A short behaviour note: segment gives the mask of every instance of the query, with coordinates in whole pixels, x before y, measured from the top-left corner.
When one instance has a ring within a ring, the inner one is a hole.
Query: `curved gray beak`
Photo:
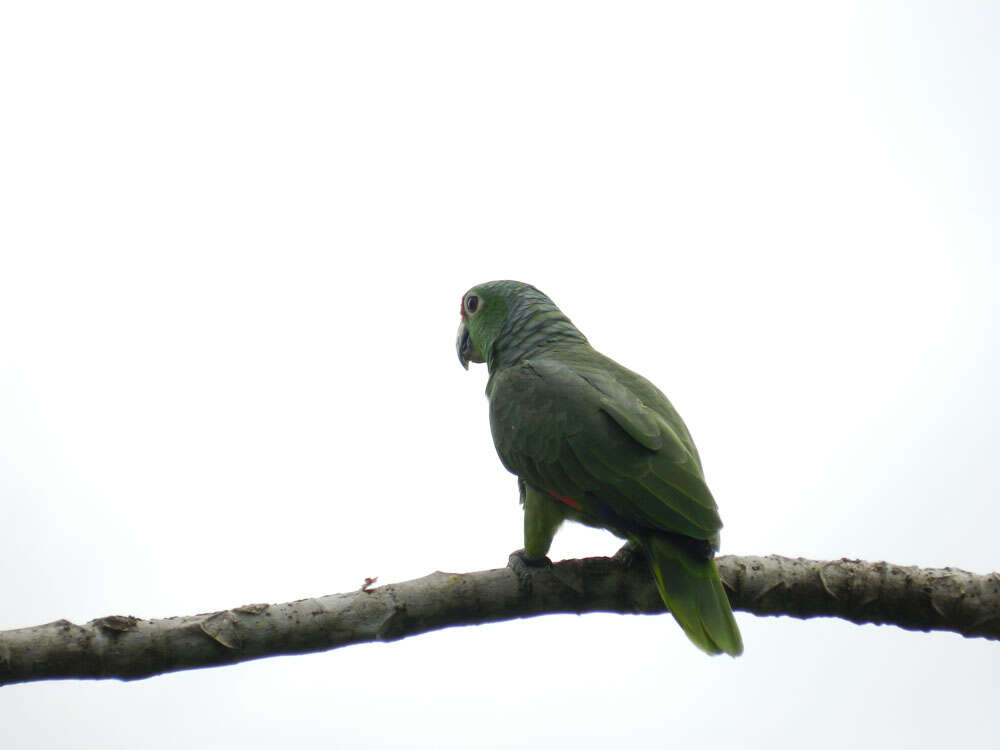
[[[456,340],[456,351],[460,362],[465,369],[468,369],[469,362],[474,362],[481,363],[485,360],[472,343],[464,320],[460,324]]]

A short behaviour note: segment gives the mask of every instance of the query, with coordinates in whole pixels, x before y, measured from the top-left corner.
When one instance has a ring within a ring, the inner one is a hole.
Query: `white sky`
[[[118,614],[158,617],[356,589],[368,575],[385,584],[430,573],[499,567],[521,542],[515,480],[499,466],[488,432],[484,368],[463,372],[452,350],[461,293],[481,280],[516,277],[546,290],[600,349],[649,377],[670,395],[693,431],[724,518],[723,552],[862,559],[998,570],[1000,395],[998,215],[1000,32],[996,3],[160,3],[33,3],[0,5],[0,621],[3,628]],[[606,747],[615,740],[638,746],[778,748],[997,746],[1000,646],[952,635],[738,614],[747,649],[741,660],[705,658],[667,617],[567,616],[447,631],[401,641],[122,683],[44,683],[0,689],[0,742],[5,748],[262,747],[306,739],[331,747]],[[553,558],[608,554],[618,546],[610,535],[573,527],[557,537]]]

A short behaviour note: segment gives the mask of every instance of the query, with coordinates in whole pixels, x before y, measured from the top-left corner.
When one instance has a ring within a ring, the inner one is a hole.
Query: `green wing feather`
[[[714,499],[703,479],[699,457],[685,425],[664,395],[646,380],[583,344],[554,351],[497,372],[490,381],[490,417],[495,445],[504,465],[537,491],[572,498],[581,505],[580,520],[609,530],[640,545],[649,559],[659,593],[691,640],[708,653],[742,653],[742,642],[714,561],[695,553],[671,534],[707,541],[716,549],[721,522]]]
[[[495,445],[505,466],[533,486],[577,499],[586,506],[588,494],[592,503],[602,505],[625,524],[624,532],[633,526],[714,541],[721,526],[716,504],[702,477],[697,455],[677,414],[642,401],[607,369],[607,363],[620,367],[587,346],[594,361],[566,361],[552,357],[528,360],[496,376],[491,395],[491,424]]]

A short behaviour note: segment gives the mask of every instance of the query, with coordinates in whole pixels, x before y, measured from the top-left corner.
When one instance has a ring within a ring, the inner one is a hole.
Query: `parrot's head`
[[[585,338],[546,295],[531,285],[516,281],[503,280],[487,282],[473,287],[463,295],[461,303],[461,319],[456,342],[456,349],[460,363],[468,370],[468,362],[487,363],[492,374],[496,362],[516,357],[524,352],[527,344],[537,344],[539,340],[549,341],[571,339],[586,342]]]
[[[496,287],[497,282],[490,282],[473,287],[464,294],[461,301],[461,320],[456,341],[456,348],[459,360],[463,367],[467,370],[469,362],[482,363],[486,361],[483,352],[488,352],[502,327],[507,315],[508,306],[504,297]]]

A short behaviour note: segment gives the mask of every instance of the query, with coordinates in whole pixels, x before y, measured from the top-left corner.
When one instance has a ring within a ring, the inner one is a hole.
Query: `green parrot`
[[[520,558],[528,564],[543,564],[557,528],[567,519],[608,530],[632,544],[649,563],[661,598],[689,638],[706,653],[739,655],[743,649],[741,636],[713,558],[718,547],[721,522],[716,505],[703,477],[699,456],[686,426],[665,396],[650,382],[595,350],[548,296],[532,286],[517,281],[492,281],[473,287],[463,296],[456,348],[461,365],[486,362],[489,373],[487,388],[492,436],[502,464],[518,478],[524,512],[524,548]]]

